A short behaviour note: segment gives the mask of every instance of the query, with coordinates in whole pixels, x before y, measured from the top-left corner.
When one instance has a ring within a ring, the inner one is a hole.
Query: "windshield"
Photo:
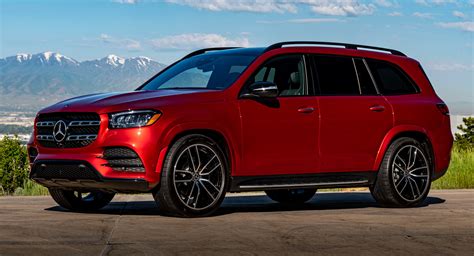
[[[240,55],[218,54],[204,54],[185,59],[177,63],[143,86],[141,90],[181,89],[210,89],[221,90],[230,86],[256,57],[253,55]]]

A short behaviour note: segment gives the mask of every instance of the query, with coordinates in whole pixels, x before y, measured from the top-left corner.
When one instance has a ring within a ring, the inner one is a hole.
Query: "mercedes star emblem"
[[[53,136],[56,142],[60,143],[61,142],[66,138],[67,128],[67,126],[65,122],[61,120],[60,120],[55,123],[53,130]]]

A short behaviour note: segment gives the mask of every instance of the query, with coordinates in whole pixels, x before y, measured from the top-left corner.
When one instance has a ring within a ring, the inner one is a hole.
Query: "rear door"
[[[319,146],[321,159],[320,172],[329,172],[368,171],[373,169],[373,165],[380,145],[385,135],[393,125],[393,119],[391,106],[384,97],[379,94],[374,84],[371,76],[363,59],[340,56],[313,55],[312,61],[316,76],[315,83],[317,84],[320,115],[320,142]]]
[[[317,101],[314,96],[314,92],[308,82],[307,62],[305,56],[301,54],[292,54],[276,57],[264,63],[251,77],[244,88],[242,94],[246,93],[245,88],[253,82],[266,81],[275,83],[278,87],[280,93],[277,98],[267,99],[239,99],[239,105],[242,129],[243,167],[239,176],[256,176],[312,173],[317,172],[318,164],[317,140],[318,134],[318,112]]]

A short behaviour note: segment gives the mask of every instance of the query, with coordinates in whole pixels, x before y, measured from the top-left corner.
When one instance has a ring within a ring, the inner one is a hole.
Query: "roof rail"
[[[241,47],[214,47],[212,48],[206,48],[198,50],[195,51],[190,53],[182,58],[183,59],[189,58],[194,56],[202,54],[209,51],[225,50],[239,48]]]
[[[374,50],[390,52],[392,54],[400,56],[406,56],[405,54],[399,51],[392,49],[377,47],[364,45],[352,44],[345,43],[331,42],[308,41],[307,41],[290,41],[286,42],[281,42],[273,44],[266,48],[264,52],[266,52],[275,49],[281,48],[285,45],[302,45],[306,44],[309,45],[323,45],[338,46],[342,46],[346,48],[347,49],[354,49],[356,50],[360,48],[365,49],[370,49]]]

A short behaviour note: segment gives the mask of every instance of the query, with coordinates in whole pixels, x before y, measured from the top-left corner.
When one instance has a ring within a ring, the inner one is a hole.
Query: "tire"
[[[385,154],[379,169],[375,183],[370,189],[371,192],[376,201],[383,206],[390,207],[410,207],[419,206],[426,198],[429,192],[431,184],[431,176],[433,172],[432,167],[432,157],[426,145],[412,138],[403,137],[396,140],[390,145]]]
[[[62,207],[72,211],[93,211],[98,210],[108,205],[115,195],[115,193],[110,193],[97,191],[85,193],[80,193],[76,191],[51,188],[49,190],[50,194],[54,200]]]
[[[202,135],[194,134],[185,136],[177,140],[170,148],[164,161],[161,176],[161,182],[159,191],[154,192],[154,198],[162,212],[167,215],[183,217],[195,217],[208,216],[218,209],[224,198],[229,184],[229,172],[228,161],[223,151],[215,141],[208,137]]]
[[[283,204],[302,204],[310,200],[315,194],[317,190],[315,189],[283,189],[279,190],[269,190],[265,191],[268,197],[269,197],[273,200]]]

